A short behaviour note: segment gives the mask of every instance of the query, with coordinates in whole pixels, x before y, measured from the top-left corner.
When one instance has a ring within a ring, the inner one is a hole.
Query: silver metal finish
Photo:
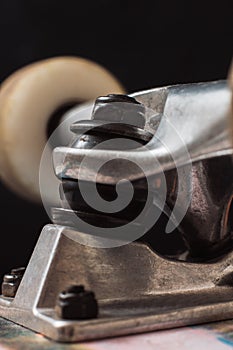
[[[58,178],[68,178],[91,181],[96,175],[96,182],[106,184],[115,184],[123,178],[134,181],[144,177],[157,179],[151,183],[154,183],[155,199],[158,192],[157,183],[163,183],[161,174],[166,173],[167,189],[167,206],[163,210],[170,219],[170,232],[178,226],[190,252],[193,257],[204,258],[216,256],[229,245],[229,250],[233,245],[232,236],[233,232],[232,205],[233,186],[232,179],[233,175],[232,148],[229,135],[229,117],[231,102],[231,93],[225,81],[171,86],[138,93],[133,95],[138,101],[144,104],[147,109],[145,130],[154,135],[144,148],[105,151],[99,148],[94,150],[59,147],[54,150],[54,158],[55,172]],[[184,220],[180,221],[177,213],[182,212],[184,204],[190,195],[190,200]],[[106,164],[95,175],[93,165],[98,158]],[[85,171],[80,171],[80,164],[85,157]],[[121,160],[126,156],[129,162],[127,168]],[[178,167],[183,174],[182,179],[175,173]],[[135,163],[140,165],[135,172]],[[79,126],[73,125],[73,131]],[[91,125],[87,121],[86,128]],[[110,162],[114,158],[114,165]],[[160,167],[154,166],[159,163]],[[190,166],[190,170],[185,168]]]
[[[82,233],[60,226],[48,225],[43,230],[15,298],[0,298],[0,314],[4,317],[59,341],[80,341],[147,331],[233,318],[232,283],[224,282],[224,276],[232,275],[233,257],[232,253],[214,264],[201,264],[179,263],[160,258],[145,244],[135,243],[121,247],[109,249],[101,249],[86,247],[76,243],[76,236]],[[89,289],[94,290],[100,307],[100,315],[98,319],[85,321],[71,321],[58,319],[54,310],[57,297],[60,291],[70,285],[82,283]]]
[[[106,152],[100,149],[96,149],[91,152],[85,149],[80,150],[64,147],[58,147],[53,152],[55,172],[58,177],[77,178],[81,180],[86,180],[93,177],[92,169],[87,166],[84,178],[81,178],[82,174],[78,172],[80,165],[84,157],[91,159],[101,158],[106,162],[119,157],[119,161],[116,164],[114,174],[107,166],[98,173],[97,182],[108,184],[115,184],[124,177],[130,180],[136,180],[146,176],[156,175],[156,169],[151,166],[156,158],[159,161],[165,171],[184,165],[190,161],[184,152],[184,145],[187,150],[191,158],[192,162],[217,156],[232,154],[232,146],[230,141],[228,127],[231,102],[231,93],[225,81],[218,81],[216,82],[180,85],[150,90],[133,94],[136,99],[147,107],[154,111],[154,114],[148,114],[145,129],[153,133],[155,135],[147,146],[148,150],[142,149],[118,151],[110,151]],[[129,167],[122,169],[120,159],[124,156],[127,151],[127,158],[134,163],[140,160],[140,164],[144,164],[143,169],[149,169],[145,175],[139,171],[138,174]],[[171,158],[171,154],[175,157],[177,163]],[[161,169],[157,169],[158,173]]]
[[[141,242],[133,243],[116,248],[102,249],[79,244],[83,235],[90,242],[95,241],[95,237],[79,231],[75,228],[68,210],[54,209],[53,216],[57,225],[46,225],[43,230],[17,292],[15,298],[0,297],[0,315],[17,323],[41,333],[55,340],[73,342],[155,330],[233,318],[233,251],[220,256],[222,245],[232,242],[231,208],[233,189],[231,178],[233,171],[231,158],[232,148],[228,138],[228,114],[230,106],[230,93],[225,82],[215,82],[162,88],[134,94],[137,99],[154,112],[147,116],[145,129],[154,135],[147,146],[148,150],[109,151],[63,148],[56,149],[54,155],[55,171],[58,177],[80,179],[78,172],[81,160],[85,157],[101,158],[106,161],[120,157],[127,152],[127,158],[135,162],[139,159],[148,171],[145,176],[159,177],[161,175],[151,165],[156,157],[166,173],[168,182],[168,194],[167,203],[172,206],[177,188],[174,169],[178,166],[184,169],[190,165],[190,159],[186,159],[186,153],[190,155],[192,163],[190,179],[194,189],[194,195],[180,229],[186,242],[190,253],[195,255],[201,244],[203,251],[196,254],[207,259],[209,253],[211,257],[217,252],[217,259],[206,262],[174,261],[158,256],[146,243]],[[58,294],[71,285],[82,285],[89,290],[93,290],[99,305],[99,316],[96,320],[80,321],[60,320],[54,311]],[[120,164],[112,171],[105,166],[96,181],[106,184],[115,184],[124,177],[134,181],[142,178],[142,173],[133,171],[130,167],[121,168]],[[87,167],[84,180],[92,176],[92,169]]]

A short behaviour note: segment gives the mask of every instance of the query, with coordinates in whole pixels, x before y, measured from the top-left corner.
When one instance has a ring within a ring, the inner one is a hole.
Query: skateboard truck
[[[52,208],[53,224],[44,227],[27,268],[14,296],[4,295],[0,297],[0,315],[57,341],[73,342],[136,333],[233,318],[233,215],[232,148],[228,133],[228,118],[231,94],[225,82],[216,82],[173,86],[140,92],[129,96],[111,95],[97,99],[91,120],[83,120],[73,124],[71,128],[75,136],[68,147],[59,147],[54,150],[54,168],[60,182],[61,208]],[[124,202],[129,192],[128,182],[121,179],[131,180],[133,188],[132,201],[123,209],[116,211],[111,205],[121,194]],[[100,197],[105,199],[103,206],[106,210],[97,209],[88,202],[94,195],[93,178]],[[144,210],[144,217],[139,216]]]

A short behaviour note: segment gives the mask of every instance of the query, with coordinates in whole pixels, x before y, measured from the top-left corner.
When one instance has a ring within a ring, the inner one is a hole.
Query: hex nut
[[[85,320],[90,319],[97,318],[98,314],[98,304],[94,294],[92,291],[86,291],[82,285],[74,285],[61,292],[58,297],[57,303],[55,309],[58,317],[62,319],[73,320]]]
[[[6,274],[3,279],[2,288],[2,294],[5,298],[6,297],[14,298],[15,296],[21,281],[24,273],[25,272],[25,268],[21,267],[22,268],[12,269],[10,274]]]
[[[101,96],[96,99],[92,115],[92,119],[99,120],[105,120],[109,122],[128,124],[143,129],[145,125],[145,106],[141,104],[134,98],[126,95],[114,94],[110,94],[106,96]]]

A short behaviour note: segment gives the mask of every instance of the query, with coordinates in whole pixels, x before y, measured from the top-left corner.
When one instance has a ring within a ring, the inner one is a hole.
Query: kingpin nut
[[[108,95],[97,98],[93,110],[92,119],[97,120],[106,120],[109,122],[114,122],[128,124],[143,129],[145,125],[145,109],[144,105],[140,104],[135,98],[125,95],[113,94]]]

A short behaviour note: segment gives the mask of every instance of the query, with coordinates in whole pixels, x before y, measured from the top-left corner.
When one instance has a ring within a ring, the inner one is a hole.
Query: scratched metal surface
[[[93,342],[78,344],[67,344],[55,343],[22,327],[0,318],[0,350],[60,350],[134,350],[150,350],[154,349],[165,350],[177,349],[182,350],[222,350],[233,349],[233,321],[220,322],[198,327],[189,327],[150,333],[133,336],[122,337]]]

